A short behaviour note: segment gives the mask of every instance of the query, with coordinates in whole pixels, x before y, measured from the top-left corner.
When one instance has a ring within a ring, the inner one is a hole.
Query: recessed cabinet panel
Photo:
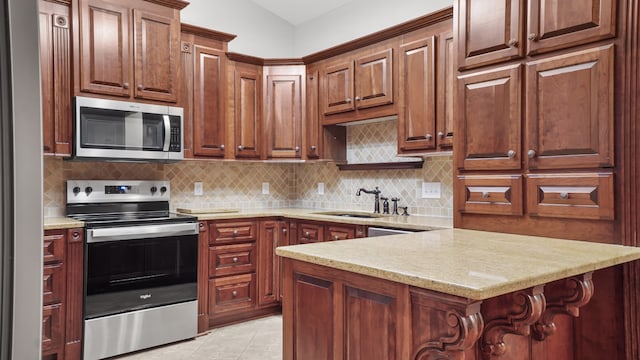
[[[522,29],[523,19],[523,0],[458,0],[458,42],[458,58],[460,68],[470,68],[499,62],[510,59],[521,57],[523,53]]]
[[[256,286],[255,273],[218,278],[209,280],[209,300],[210,298],[209,313],[212,314],[221,313],[229,311],[248,309],[252,308],[255,304]]]
[[[267,75],[267,116],[268,142],[267,158],[301,158],[301,152],[302,100],[302,75]]]
[[[590,50],[582,51],[541,60],[527,64],[527,133],[528,137],[527,157],[528,167],[532,169],[575,168],[585,168],[614,166],[613,134],[614,112],[613,80],[614,76],[613,45]]]
[[[459,192],[456,196],[457,202],[457,208],[460,212],[467,213],[486,214],[509,215],[523,215],[523,206],[522,175],[498,175],[500,176],[469,175],[465,176],[458,176],[457,180],[459,184],[455,188]]]
[[[218,246],[209,248],[209,277],[215,277],[252,272],[256,270],[256,245],[252,243],[245,244]]]
[[[573,1],[551,0],[529,0],[527,40],[528,44],[527,53],[532,54],[573,46],[615,36],[616,0],[593,0]]]
[[[235,117],[236,157],[243,158],[259,158],[260,154],[260,138],[262,115],[262,74],[258,68],[250,65],[241,64],[237,64],[235,74]]]
[[[603,220],[614,220],[614,196],[613,191],[614,185],[612,173],[581,173],[579,174],[531,174],[527,176],[527,187],[528,211],[530,215],[535,216],[569,218]]]
[[[225,153],[225,144],[226,124],[222,99],[224,93],[223,62],[224,52],[206,47],[194,46],[195,60],[194,125],[193,139],[194,143],[194,155],[217,157],[223,157]]]
[[[244,222],[223,222],[210,224],[210,233],[212,237],[210,243],[212,245],[230,243],[234,243],[255,241],[257,234],[257,223],[252,221]]]
[[[520,65],[516,65],[459,77],[458,88],[458,98],[461,109],[459,116],[461,127],[459,131],[460,146],[456,151],[456,156],[462,157],[457,163],[462,165],[465,170],[499,170],[520,169],[521,129],[521,96]]]
[[[384,51],[357,59],[355,72],[356,76],[355,82],[356,86],[355,93],[356,107],[360,109],[393,103],[393,49],[388,49]]]

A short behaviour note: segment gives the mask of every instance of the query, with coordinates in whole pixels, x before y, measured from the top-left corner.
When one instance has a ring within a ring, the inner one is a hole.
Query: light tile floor
[[[112,358],[112,360],[223,360],[282,360],[282,317],[277,315],[228,326],[211,330],[209,334],[198,337],[194,339],[155,348],[148,350]]]

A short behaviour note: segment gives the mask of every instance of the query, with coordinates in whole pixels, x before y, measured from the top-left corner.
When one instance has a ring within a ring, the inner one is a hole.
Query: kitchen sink
[[[366,218],[377,218],[382,217],[385,215],[371,213],[361,212],[339,211],[329,211],[325,212],[316,212],[313,214],[343,217]]]

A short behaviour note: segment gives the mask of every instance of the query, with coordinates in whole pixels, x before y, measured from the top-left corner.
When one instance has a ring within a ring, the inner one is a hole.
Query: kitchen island
[[[410,234],[280,247],[275,252],[283,258],[283,291],[284,359],[493,359],[573,359],[566,343],[573,335],[572,318],[578,317],[580,308],[588,303],[594,291],[593,272],[609,267],[640,259],[640,248],[557,239],[458,229],[450,229]]]

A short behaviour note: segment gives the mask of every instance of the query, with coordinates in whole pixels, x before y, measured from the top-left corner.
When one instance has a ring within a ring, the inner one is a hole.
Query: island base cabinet
[[[581,308],[589,303],[594,292],[592,273],[586,273],[481,300],[476,300],[415,287],[386,280],[288,258],[283,258],[283,360],[325,359],[329,360],[392,359],[435,360],[443,359],[474,360],[556,360],[595,359],[587,354],[579,354],[574,347],[575,338],[581,336],[579,316]],[[586,313],[599,311],[589,306],[583,309]]]

